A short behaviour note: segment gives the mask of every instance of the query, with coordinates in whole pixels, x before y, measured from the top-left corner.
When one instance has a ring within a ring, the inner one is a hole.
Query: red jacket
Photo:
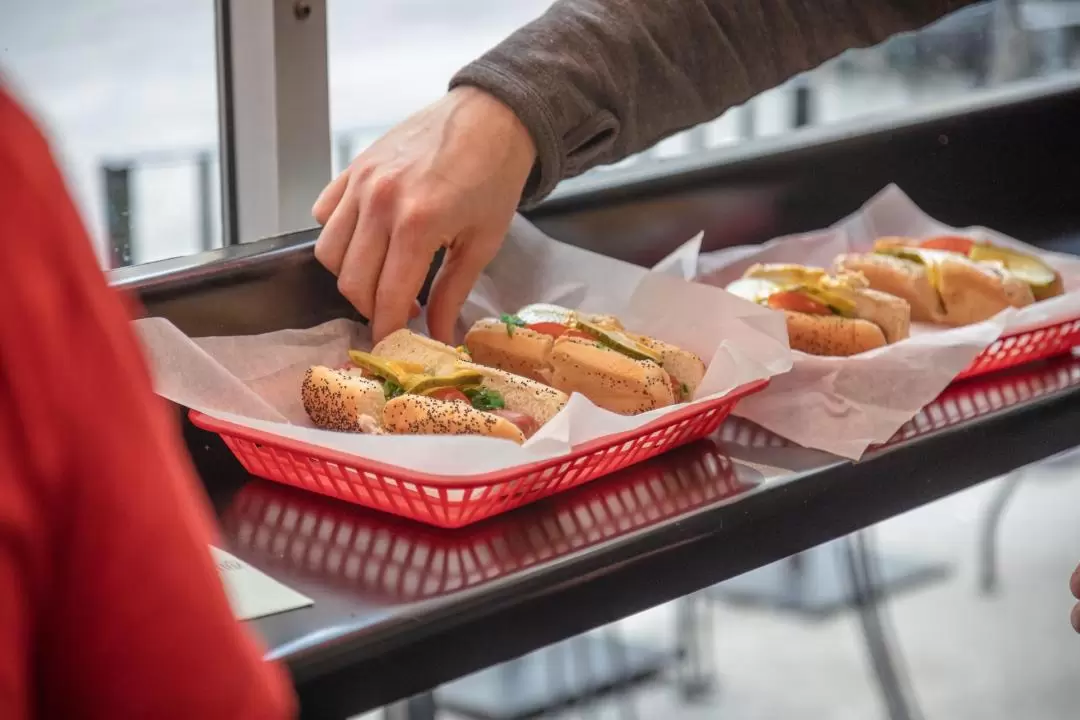
[[[208,506],[195,478],[166,405],[155,396],[120,297],[106,286],[87,236],[41,135],[12,99],[0,90],[0,718],[201,720],[287,717],[294,711],[289,685],[281,668],[263,662],[259,645],[233,618],[207,549],[214,536]]]

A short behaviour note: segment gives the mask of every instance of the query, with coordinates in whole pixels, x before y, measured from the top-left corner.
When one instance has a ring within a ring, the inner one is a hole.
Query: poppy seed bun
[[[973,262],[961,256],[943,258],[938,268],[938,290],[946,309],[943,321],[947,325],[960,326],[983,321],[1010,307],[1023,307],[1034,303],[1034,296],[1029,285],[1015,276],[987,265]]]
[[[630,336],[640,344],[656,353],[660,356],[663,369],[678,383],[687,387],[686,400],[692,399],[706,372],[706,367],[703,361],[693,353],[660,340],[646,336],[634,334]]]
[[[545,424],[563,408],[568,400],[568,396],[564,392],[539,382],[501,370],[472,363],[460,363],[458,367],[475,370],[483,374],[482,387],[497,392],[503,397],[506,409],[522,413],[534,419],[541,426]]]
[[[360,374],[321,366],[313,366],[307,371],[302,383],[301,396],[304,409],[317,427],[332,430],[358,432],[364,430],[366,424],[361,419],[361,415],[379,421],[386,401],[383,387],[377,382],[364,378]]]
[[[553,386],[567,393],[580,392],[598,406],[620,414],[631,415],[670,405],[674,402],[670,376],[656,363],[645,360],[634,360],[595,341],[573,337],[562,337],[554,342],[550,358]]]
[[[790,345],[792,349],[814,355],[829,356],[850,356],[883,346],[887,343],[884,334],[879,326],[867,320],[849,318],[833,315],[813,315],[805,313],[785,311]]]
[[[401,395],[386,402],[383,411],[383,425],[389,432],[403,434],[442,435],[480,435],[506,439],[521,444],[526,440],[521,430],[509,420],[494,414],[477,410],[462,402],[445,401],[421,395]]]
[[[910,334],[910,305],[906,300],[886,293],[870,289],[861,289],[850,293],[855,305],[854,317],[871,322],[881,328],[886,342],[890,344],[906,339]]]
[[[474,362],[506,371],[544,383],[550,382],[550,369],[549,358],[554,342],[551,336],[526,328],[513,326],[509,328],[505,323],[496,319],[490,318],[477,321],[465,336],[465,341]]]
[[[406,329],[400,329],[388,335],[373,347],[372,355],[400,361],[404,361],[422,365],[430,371],[436,371],[445,366],[469,358],[465,354],[448,345]]]
[[[863,254],[844,254],[837,257],[834,263],[836,271],[859,272],[865,276],[871,288],[906,300],[910,307],[910,320],[925,322],[941,322],[944,312],[940,296],[932,284],[926,266],[914,261],[885,254],[867,253]]]

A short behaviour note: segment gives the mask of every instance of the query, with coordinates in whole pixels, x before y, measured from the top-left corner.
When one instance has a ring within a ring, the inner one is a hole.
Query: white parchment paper
[[[367,327],[345,320],[336,320],[311,329],[282,331],[263,335],[190,339],[163,318],[145,318],[134,323],[146,349],[158,393],[181,405],[246,426],[417,471],[453,475],[489,472],[567,453],[574,445],[640,426],[671,411],[671,407],[632,417],[623,417],[598,408],[582,396],[574,395],[564,409],[523,446],[484,437],[380,436],[331,432],[312,428],[302,407],[299,390],[304,371],[313,364],[338,366],[346,361],[349,347],[370,348]],[[631,329],[677,344],[698,354],[709,366],[694,402],[717,397],[742,385],[788,371],[792,362],[783,317],[710,286],[685,281],[680,269],[655,272],[554,241],[521,218],[516,218],[501,252],[488,269],[463,309],[460,329],[483,317],[513,312],[531,302],[550,302],[586,311],[615,313]],[[686,244],[674,257],[698,256],[699,236]]]
[[[908,340],[850,358],[822,358],[796,352],[793,371],[772,381],[767,390],[739,404],[736,413],[802,445],[858,460],[870,444],[885,442],[923,406],[931,401],[986,348],[999,337],[1080,317],[1080,258],[1044,251],[983,227],[956,229],[943,224],[924,214],[898,187],[889,186],[852,215],[828,229],[777,239],[763,245],[733,247],[700,256],[696,265],[698,282],[723,287],[736,279],[753,263],[781,262],[830,267],[838,253],[869,250],[876,238],[891,235],[924,238],[946,233],[956,233],[1039,256],[1062,274],[1067,294],[1020,310],[1007,310],[986,322],[950,330],[928,325],[915,325]],[[688,267],[685,255],[677,267]],[[667,267],[677,265],[668,257]]]

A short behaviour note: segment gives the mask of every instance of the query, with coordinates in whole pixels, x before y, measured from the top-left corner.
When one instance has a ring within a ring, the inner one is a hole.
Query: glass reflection
[[[276,566],[353,589],[368,599],[395,604],[433,598],[476,586],[647,528],[702,507],[731,502],[757,486],[759,475],[748,468],[738,468],[710,441],[701,441],[672,452],[659,461],[650,461],[547,500],[456,531],[444,531],[270,483],[250,482],[242,489],[222,519],[225,530],[246,559],[271,568]]]

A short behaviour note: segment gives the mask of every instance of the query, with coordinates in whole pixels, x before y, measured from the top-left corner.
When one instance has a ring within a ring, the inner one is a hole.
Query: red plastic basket
[[[191,410],[190,417],[193,425],[219,434],[248,472],[257,476],[434,525],[449,528],[464,526],[568,489],[711,434],[729,414],[738,400],[767,386],[767,379],[739,387],[725,396],[676,410],[642,427],[585,443],[566,455],[500,471],[468,476],[442,476],[409,470],[252,429]]]
[[[891,439],[878,447],[886,447],[959,424],[1062,389],[1080,384],[1080,361],[1074,358],[1063,359],[1040,367],[1016,371],[989,378],[982,378],[951,385],[937,398],[918,412],[912,419],[903,425]]]
[[[956,379],[960,380],[1066,354],[1080,344],[1080,318],[1002,337],[996,341],[973,361],[971,365],[958,375]]]

